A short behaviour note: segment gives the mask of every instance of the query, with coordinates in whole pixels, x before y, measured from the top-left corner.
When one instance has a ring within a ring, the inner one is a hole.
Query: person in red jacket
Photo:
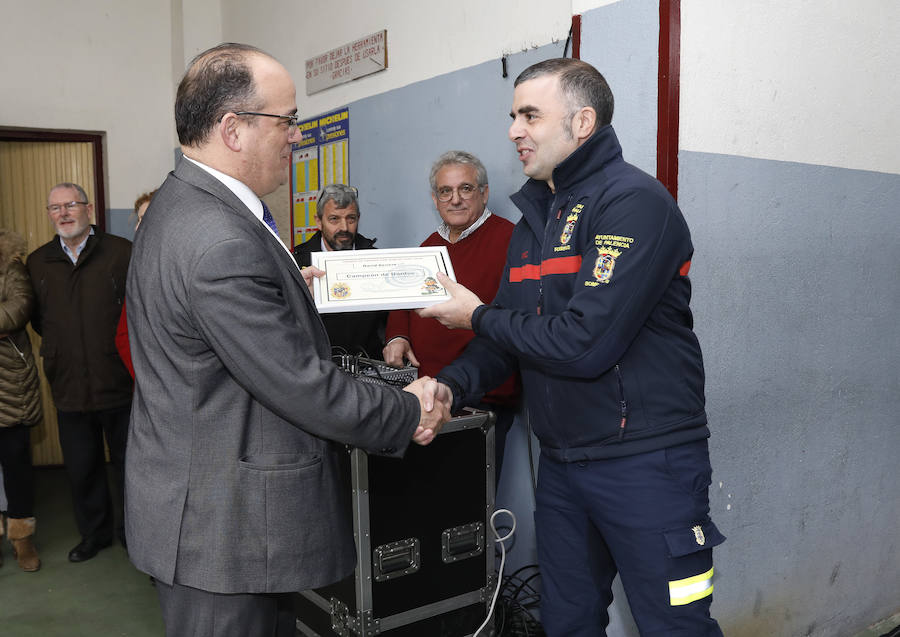
[[[494,299],[503,273],[507,249],[514,225],[509,221],[490,212],[487,208],[489,189],[486,169],[477,157],[465,151],[453,150],[442,154],[433,165],[430,172],[431,195],[442,222],[438,229],[424,240],[420,246],[446,246],[458,281],[484,298]],[[474,336],[470,330],[452,330],[444,327],[435,319],[419,317],[413,310],[395,310],[388,317],[383,353],[384,361],[393,366],[402,366],[405,360],[419,368],[420,375],[432,376],[459,356]],[[519,374],[513,374],[500,386],[485,395],[480,406],[495,412],[496,478],[499,482],[505,438],[514,418],[520,392]]]
[[[133,380],[134,377],[134,371],[131,358],[127,324],[126,304],[123,301],[122,310],[118,324],[115,339],[115,344],[120,357],[128,370]],[[136,219],[135,232],[137,230],[154,194],[156,190],[143,193],[135,201],[134,208]]]

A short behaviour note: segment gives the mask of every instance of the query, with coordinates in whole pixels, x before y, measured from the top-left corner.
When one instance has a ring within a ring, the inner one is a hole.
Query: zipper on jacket
[[[112,284],[113,294],[115,301],[120,306],[122,305],[124,298],[124,294],[120,299],[117,282],[114,275],[110,273],[110,279]]]
[[[11,336],[7,335],[6,338],[23,362],[27,362],[24,354],[16,345],[13,340]]]
[[[540,256],[541,261],[540,265],[539,282],[539,294],[536,311],[537,315],[542,315],[543,305],[543,263],[545,256],[544,252],[552,242],[550,239],[552,235],[551,226],[554,233],[558,228],[558,222],[561,218],[563,211],[568,205],[574,194],[569,194],[565,203],[558,208],[555,218],[548,216],[544,231],[543,244],[541,245]]]
[[[619,365],[617,363],[614,368],[617,380],[619,390],[620,402],[620,410],[621,418],[619,428],[618,440],[622,441],[624,437],[627,420],[627,402],[625,396],[624,385],[621,374]]]

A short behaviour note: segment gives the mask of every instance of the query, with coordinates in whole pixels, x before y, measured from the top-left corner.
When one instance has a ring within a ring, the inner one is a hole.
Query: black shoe
[[[69,562],[82,562],[92,558],[102,549],[111,546],[112,542],[108,540],[104,542],[100,542],[90,539],[83,539],[79,544],[69,552],[68,556]]]

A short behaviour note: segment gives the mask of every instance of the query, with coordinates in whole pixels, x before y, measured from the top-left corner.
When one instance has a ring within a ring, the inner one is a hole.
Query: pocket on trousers
[[[667,531],[663,533],[671,557],[675,558],[710,549],[723,543],[726,539],[712,521],[708,520],[691,526]]]
[[[721,544],[726,539],[710,520],[692,525],[664,532],[664,536],[669,552],[668,579],[669,605],[689,617],[697,613],[708,616],[708,604],[713,592],[714,569],[711,549]],[[700,607],[693,602],[701,603]]]
[[[712,481],[712,469],[710,464],[707,440],[702,440],[691,442],[664,449],[665,459],[667,471],[675,482],[689,494],[705,494]]]

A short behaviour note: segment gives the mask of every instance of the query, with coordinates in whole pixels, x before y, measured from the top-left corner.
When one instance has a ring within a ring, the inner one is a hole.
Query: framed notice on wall
[[[349,185],[349,107],[299,122],[303,139],[293,145],[291,172],[291,210],[292,246],[308,240],[317,230],[316,221],[316,198],[320,189],[329,184],[340,183]]]

